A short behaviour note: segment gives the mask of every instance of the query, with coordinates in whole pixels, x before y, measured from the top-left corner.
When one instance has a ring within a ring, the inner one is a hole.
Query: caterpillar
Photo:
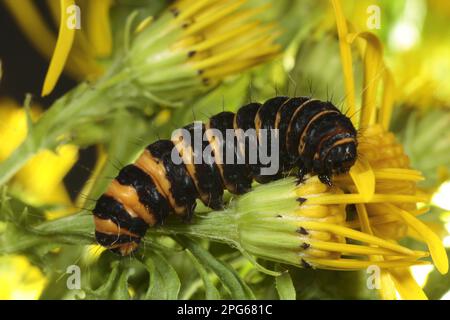
[[[306,174],[317,174],[321,182],[331,185],[331,174],[348,172],[355,162],[357,155],[357,133],[350,119],[331,103],[305,97],[293,97],[278,96],[268,100],[262,104],[252,103],[243,106],[234,113],[224,111],[213,116],[204,124],[193,123],[182,128],[187,135],[173,135],[171,140],[159,140],[147,146],[135,162],[121,169],[106,191],[97,201],[93,210],[96,240],[99,244],[123,256],[129,255],[138,249],[141,240],[149,226],[161,225],[170,213],[176,214],[187,221],[192,217],[198,197],[206,206],[215,209],[222,209],[222,197],[225,189],[234,194],[241,194],[250,190],[253,180],[263,184],[278,179],[296,167],[299,184]],[[262,174],[263,170],[268,168],[268,164],[259,160],[249,161],[251,152],[261,153],[263,149],[277,151],[278,169],[270,174]],[[204,157],[203,161],[195,161],[200,154]],[[195,135],[202,137],[199,146]],[[230,138],[226,135],[231,130],[234,135]],[[233,159],[231,163],[219,159]],[[277,148],[271,148],[278,142]],[[254,131],[254,135],[246,134]]]

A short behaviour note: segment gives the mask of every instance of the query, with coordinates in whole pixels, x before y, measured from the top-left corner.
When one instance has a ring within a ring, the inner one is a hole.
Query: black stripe
[[[230,112],[222,112],[212,117],[209,122],[209,126],[211,129],[215,129],[221,132],[222,136],[222,141],[218,143],[222,148],[222,158],[223,178],[225,187],[233,194],[242,194],[246,192],[251,188],[252,176],[248,167],[244,164],[237,164],[238,157],[237,153],[240,152],[238,149],[237,139],[233,132],[233,139],[227,139],[226,132],[227,129],[234,129],[234,113]],[[229,157],[233,159],[233,163],[227,163],[227,158]],[[227,156],[230,151],[232,155],[227,157]]]
[[[332,135],[335,131],[337,134],[337,123],[342,120],[343,114],[332,114],[327,114],[321,118],[321,121],[315,123],[310,126],[306,135],[305,148],[301,156],[302,160],[308,169],[312,170],[312,163],[315,152],[319,152],[318,147],[321,141],[328,136]]]
[[[252,177],[260,173],[260,167],[258,162],[250,164],[250,160],[249,155],[250,151],[250,147],[258,144],[256,133],[255,120],[257,114],[259,110],[262,105],[258,103],[250,103],[240,108],[235,115],[234,124],[235,125],[234,129],[241,129],[244,133],[248,134],[237,141],[242,144],[243,142],[244,146],[239,146],[239,153],[243,148],[245,152],[245,159],[247,170]],[[254,134],[250,134],[249,130],[253,130]],[[255,140],[250,144],[250,139]]]
[[[289,140],[288,147],[288,152],[291,157],[298,157],[298,147],[300,142],[300,138],[304,130],[314,116],[321,112],[329,110],[339,110],[335,108],[332,104],[314,100],[313,101],[307,102],[293,118],[292,118],[289,129],[289,133],[287,139]]]
[[[108,247],[112,245],[121,244],[126,244],[131,242],[140,243],[140,238],[134,237],[127,235],[115,235],[107,234],[96,231],[95,234],[96,239],[99,244],[103,246]]]
[[[93,214],[100,219],[111,220],[122,229],[125,229],[142,237],[145,233],[148,227],[144,220],[138,217],[133,217],[127,212],[122,204],[112,197],[106,195],[102,195],[97,201],[94,209],[93,210]]]
[[[325,159],[326,156],[335,143],[339,141],[347,138],[351,138],[355,139],[356,136],[351,132],[347,131],[339,133],[338,133],[329,137],[329,138],[324,141],[321,142],[320,151],[320,159]]]
[[[167,200],[158,190],[152,178],[145,172],[136,166],[131,164],[123,168],[119,173],[116,179],[120,184],[133,187],[137,192],[140,202],[148,209],[150,214],[154,215],[158,224],[163,223],[170,211],[170,207]]]
[[[261,104],[257,103],[250,103],[240,108],[237,112],[235,116],[236,123],[238,127],[245,131],[249,129],[255,129],[255,118],[258,111],[261,106]]]
[[[208,145],[207,139],[203,139],[205,130],[204,124],[200,125],[191,124],[184,127],[189,133],[192,141],[186,141],[184,147],[187,148],[191,147],[195,152],[199,152],[201,157],[198,159],[200,163],[194,163],[195,171],[194,177],[192,177],[197,183],[199,189],[199,193],[208,198],[207,199],[204,204],[213,209],[218,210],[223,207],[223,203],[222,199],[223,195],[223,185],[219,170],[214,161],[206,161],[203,157],[203,152]],[[195,146],[194,142],[195,134],[202,138],[201,150],[194,150]]]
[[[196,204],[197,191],[183,163],[175,164],[172,158],[172,151],[175,147],[172,141],[168,140],[160,140],[147,147],[153,157],[157,159],[163,163],[166,172],[166,176],[171,186],[169,191],[170,191],[177,205],[185,208],[185,213],[187,220],[191,217]]]
[[[262,105],[258,112],[258,116],[260,120],[260,129],[267,130],[265,133],[265,139],[267,151],[267,156],[271,158],[271,149],[272,145],[271,136],[271,130],[275,128],[275,122],[276,116],[280,108],[289,98],[284,96],[280,96],[268,100]],[[277,173],[272,175],[261,175],[261,169],[272,166],[269,164],[259,164],[259,169],[257,173],[254,177],[257,182],[262,183],[267,183],[271,181],[279,179],[281,176],[281,165]],[[278,159],[277,160],[279,164],[281,163],[280,159],[279,146],[277,151],[278,155]],[[258,150],[261,150],[261,142],[259,139],[258,144]],[[261,130],[258,138],[263,137]],[[278,141],[280,146],[281,141]]]
[[[289,100],[284,103],[280,108],[278,112],[280,119],[278,127],[279,131],[280,151],[280,164],[283,171],[289,170],[294,166],[296,161],[298,157],[296,156],[291,157],[287,150],[287,133],[290,121],[293,115],[298,108],[304,103],[311,99],[306,97],[297,97]]]

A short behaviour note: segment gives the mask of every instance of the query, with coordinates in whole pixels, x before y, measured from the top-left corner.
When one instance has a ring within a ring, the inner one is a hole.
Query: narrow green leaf
[[[291,277],[287,269],[285,272],[284,272],[279,276],[275,278],[277,291],[281,300],[295,300],[296,298],[296,291]]]
[[[203,266],[191,252],[188,252],[188,256],[192,261],[202,280],[204,284],[205,290],[205,298],[209,300],[217,300],[221,298],[220,294],[218,290],[214,285],[207,271]]]
[[[128,279],[132,272],[128,269],[124,269],[120,275],[117,281],[115,288],[112,293],[112,299],[119,300],[128,300],[130,299],[130,295],[128,289]]]
[[[87,288],[84,289],[86,295],[85,299],[104,299],[110,296],[116,279],[119,271],[119,263],[113,263],[113,268],[106,281],[103,285],[98,288],[99,289],[94,290]]]
[[[149,287],[145,296],[145,299],[150,299],[173,300],[177,299],[180,289],[181,284],[178,275],[175,270],[161,254],[153,252],[148,259],[145,260],[145,264],[150,275],[150,280]]]
[[[186,248],[196,257],[201,264],[209,268],[216,273],[218,277],[225,287],[229,290],[232,299],[254,299],[256,298],[251,290],[238,275],[236,271],[210,254],[207,250],[203,249],[198,243],[188,238],[183,237],[181,241]]]

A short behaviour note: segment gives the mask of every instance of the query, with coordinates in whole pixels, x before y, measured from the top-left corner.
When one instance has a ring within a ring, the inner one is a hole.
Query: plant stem
[[[238,237],[237,226],[233,212],[229,211],[221,211],[219,212],[211,212],[204,216],[196,215],[191,223],[186,223],[182,221],[177,217],[171,217],[165,226],[156,228],[148,228],[147,237],[162,235],[184,235],[197,237],[214,241],[224,242],[238,248]],[[95,229],[92,215],[87,212],[82,212],[77,214],[50,221],[46,221],[35,227],[31,228],[29,236],[25,236],[15,239],[14,247],[23,250],[39,243],[48,241],[50,237],[53,243],[78,244],[82,241],[84,243],[94,242],[94,231]],[[3,234],[4,242],[8,243],[7,235]]]
[[[184,223],[178,219],[169,221],[167,222],[167,226],[162,228],[150,228],[148,234],[157,234],[161,233],[168,234],[176,234],[188,235],[220,242],[225,242],[234,246],[238,246],[239,234],[237,228],[236,214],[231,210],[227,210],[225,211],[216,211],[210,212],[205,215],[196,215],[191,223]]]

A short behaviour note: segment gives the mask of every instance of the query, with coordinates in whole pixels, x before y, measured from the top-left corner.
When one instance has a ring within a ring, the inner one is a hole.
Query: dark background
[[[49,63],[46,59],[39,54],[23,34],[13,18],[0,0],[0,59],[2,62],[3,76],[0,84],[0,97],[9,97],[14,99],[18,104],[22,104],[27,93],[32,94],[33,100],[39,104],[45,109],[49,107],[56,99],[75,86],[76,82],[63,74],[59,80],[57,85],[53,92],[48,96],[44,98],[40,97],[40,94]],[[80,151],[80,159],[64,180],[66,186],[72,198],[75,197],[88,177],[95,162],[95,149],[92,147]],[[44,0],[35,0],[36,5],[38,6],[42,15],[57,35],[57,29],[48,13],[46,9],[46,4]]]

